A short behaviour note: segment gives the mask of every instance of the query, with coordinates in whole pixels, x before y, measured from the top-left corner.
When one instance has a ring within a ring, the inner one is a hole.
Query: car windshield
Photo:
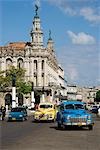
[[[84,106],[81,104],[67,104],[66,106],[65,104],[65,109],[84,109]]]
[[[75,104],[75,109],[84,109],[84,106],[81,104]]]
[[[65,109],[74,109],[74,105],[73,104],[69,104],[65,106]]]
[[[52,108],[52,105],[40,105],[40,108]]]
[[[21,112],[25,110],[22,108],[13,108],[12,107],[11,112]]]

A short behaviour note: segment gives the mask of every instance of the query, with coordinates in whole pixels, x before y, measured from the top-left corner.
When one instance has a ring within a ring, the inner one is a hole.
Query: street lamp
[[[16,76],[14,72],[12,75],[12,108],[15,108],[16,106]]]

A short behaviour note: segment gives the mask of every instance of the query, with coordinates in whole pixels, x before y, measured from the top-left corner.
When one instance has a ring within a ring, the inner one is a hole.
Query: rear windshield
[[[69,105],[65,105],[65,109],[84,109],[84,106],[80,104],[67,104]]]
[[[52,108],[52,105],[40,105],[40,108]]]
[[[19,112],[26,111],[22,108],[13,108],[12,107],[11,112]]]

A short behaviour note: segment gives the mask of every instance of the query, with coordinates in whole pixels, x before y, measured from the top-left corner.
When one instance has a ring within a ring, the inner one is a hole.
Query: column
[[[16,69],[17,67],[17,58],[14,57],[13,60],[13,65]]]
[[[34,62],[31,57],[30,68],[31,72],[30,73],[30,80],[33,81],[34,79]]]
[[[38,67],[37,70],[37,82],[38,86],[41,86],[41,59],[39,57],[37,67]]]
[[[44,61],[44,86],[48,86],[46,84],[46,58]]]
[[[29,79],[29,61],[28,57],[27,57],[24,62],[24,69],[26,70],[25,75],[25,81],[28,81]]]

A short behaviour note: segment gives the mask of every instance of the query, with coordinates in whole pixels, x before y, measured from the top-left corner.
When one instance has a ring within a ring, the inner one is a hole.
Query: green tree
[[[24,82],[19,82],[17,83],[18,89],[19,94],[20,93],[27,94],[31,92],[31,83],[29,81],[28,83]]]
[[[100,102],[100,89],[98,92],[97,90],[96,97],[96,101],[99,102]]]
[[[6,87],[12,87],[12,75],[15,74],[16,76],[16,86],[19,93],[21,93],[26,94],[31,92],[31,84],[29,81],[28,83],[24,82],[25,72],[25,70],[21,68],[17,68],[17,69],[13,66],[12,65],[9,69],[9,70],[4,71],[0,71],[0,89],[4,90]],[[6,74],[5,76],[3,75]]]

